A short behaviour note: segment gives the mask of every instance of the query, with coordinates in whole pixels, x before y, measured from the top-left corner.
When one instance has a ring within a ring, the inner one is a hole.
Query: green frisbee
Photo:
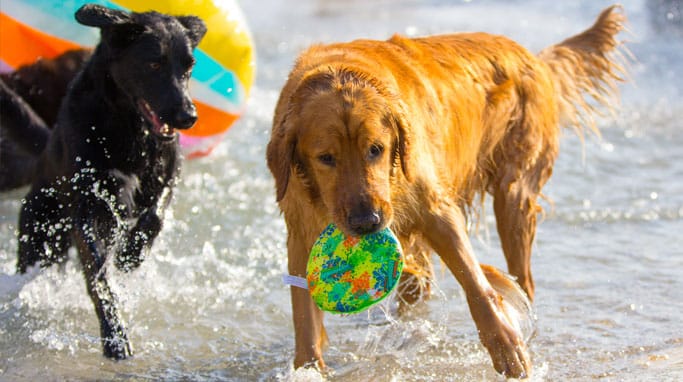
[[[383,300],[396,287],[403,268],[403,262],[400,243],[392,231],[386,228],[378,232],[358,237],[346,237],[334,224],[330,224],[322,232],[312,248],[307,265],[307,285],[312,298],[320,309],[332,313],[358,313]]]

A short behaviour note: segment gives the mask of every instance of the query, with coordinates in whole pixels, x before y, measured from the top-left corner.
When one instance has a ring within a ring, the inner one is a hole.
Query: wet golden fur
[[[268,165],[276,181],[277,199],[287,224],[289,273],[303,277],[311,246],[325,226],[333,221],[348,235],[358,235],[389,226],[402,240],[409,271],[430,275],[431,265],[426,254],[436,252],[462,285],[481,340],[490,353],[495,369],[508,376],[528,375],[531,365],[523,338],[506,319],[499,296],[486,278],[496,274],[482,271],[469,242],[466,226],[467,213],[485,193],[492,194],[497,225],[509,271],[532,299],[534,287],[530,269],[530,257],[539,209],[536,200],[549,177],[558,152],[560,124],[578,127],[591,120],[592,107],[586,96],[607,107],[622,69],[612,57],[618,44],[615,38],[625,19],[619,7],[606,8],[591,29],[534,55],[508,38],[481,33],[453,34],[411,39],[396,35],[387,41],[358,40],[353,42],[314,46],[300,55],[283,89],[275,111],[272,134],[267,151]],[[295,367],[313,362],[324,368],[322,349],[327,339],[322,321],[323,316],[304,289],[291,288],[296,342]],[[406,300],[414,301],[416,296],[405,293]],[[407,276],[404,280],[415,282],[420,278]]]

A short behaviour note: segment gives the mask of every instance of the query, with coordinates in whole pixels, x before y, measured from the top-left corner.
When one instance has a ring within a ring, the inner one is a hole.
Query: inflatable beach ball
[[[181,133],[180,142],[186,156],[190,158],[206,155],[217,144],[228,129],[245,111],[247,98],[255,76],[255,54],[250,33],[243,14],[235,0],[27,0],[3,0],[0,12],[0,71],[7,72],[26,64],[30,64],[40,57],[52,58],[70,49],[95,46],[99,39],[99,31],[79,24],[74,20],[74,14],[83,4],[92,3],[128,11],[143,12],[152,10],[173,15],[194,15],[203,19],[209,30],[195,51],[196,62],[190,85],[190,91],[194,98],[199,119],[194,127]]]

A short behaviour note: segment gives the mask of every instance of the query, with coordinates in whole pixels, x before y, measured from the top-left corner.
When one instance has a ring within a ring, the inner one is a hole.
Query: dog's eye
[[[185,72],[183,75],[186,77],[190,77],[191,75],[196,62],[196,61],[193,57],[190,61],[189,59],[185,66]]]
[[[161,68],[161,64],[158,62],[150,62],[148,65],[149,68],[155,71],[160,69]]]
[[[378,157],[383,153],[384,149],[384,147],[380,144],[373,144],[370,148],[368,152],[368,154],[370,159],[374,159]]]
[[[331,166],[331,167],[335,165],[335,159],[333,155],[329,154],[322,154],[318,156],[318,160],[323,164],[327,166]]]

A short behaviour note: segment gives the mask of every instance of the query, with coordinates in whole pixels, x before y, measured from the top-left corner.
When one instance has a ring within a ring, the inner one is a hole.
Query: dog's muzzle
[[[151,130],[154,135],[165,140],[172,140],[176,134],[176,129],[187,129],[193,126],[197,120],[197,116],[196,109],[193,107],[188,110],[183,109],[175,117],[174,125],[172,126],[167,123],[162,121],[158,115],[147,102],[143,100],[138,100],[138,106],[143,116],[151,125]]]
[[[364,211],[350,215],[347,222],[349,228],[355,235],[362,235],[377,232],[382,228],[382,215],[381,211],[377,211],[367,210],[369,211]]]

